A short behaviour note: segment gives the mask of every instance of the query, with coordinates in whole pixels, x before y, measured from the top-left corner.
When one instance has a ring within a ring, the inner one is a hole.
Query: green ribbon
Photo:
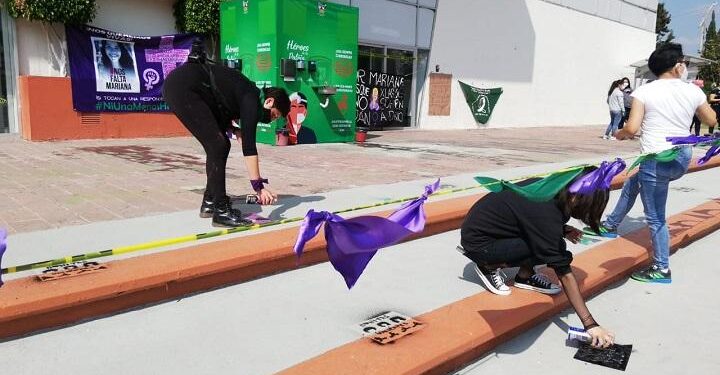
[[[679,154],[681,148],[677,147],[663,151],[659,153],[654,153],[646,154],[639,156],[626,172],[626,174],[633,170],[636,167],[643,162],[650,159],[654,159],[661,162],[669,162],[675,160]]]
[[[532,201],[542,202],[551,200],[556,196],[558,192],[583,172],[585,166],[579,166],[564,171],[556,172],[544,178],[524,186],[520,186],[514,183],[504,180],[498,180],[494,178],[479,176],[473,178],[485,188],[492,192],[500,192],[506,189],[514,192]]]

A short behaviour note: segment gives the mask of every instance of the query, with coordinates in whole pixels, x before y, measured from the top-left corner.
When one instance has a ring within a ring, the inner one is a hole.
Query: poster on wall
[[[503,88],[494,88],[486,89],[473,87],[460,81],[458,81],[473,115],[476,121],[482,124],[486,124],[488,121],[503,91]]]
[[[81,112],[167,112],[169,108],[162,98],[162,85],[166,76],[175,68],[186,61],[193,41],[197,36],[190,34],[184,34],[160,36],[132,36],[89,26],[66,26],[66,30],[74,110]]]
[[[357,124],[372,129],[381,129],[388,126],[401,126],[407,111],[404,94],[406,85],[412,84],[405,76],[394,75],[380,72],[375,72],[362,69],[358,69],[356,87],[357,85]]]

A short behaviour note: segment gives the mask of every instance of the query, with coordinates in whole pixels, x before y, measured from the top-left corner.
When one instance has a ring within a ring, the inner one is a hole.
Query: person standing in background
[[[629,116],[632,101],[631,92],[632,94],[632,89],[630,85],[630,81],[628,77],[624,77],[621,81],[620,89],[623,93],[624,115],[617,129],[622,129]]]
[[[718,119],[720,119],[720,87],[718,87],[717,83],[713,82],[708,102],[710,103],[711,107],[715,112]],[[709,126],[708,134],[713,134],[715,126]]]
[[[620,88],[622,80],[612,81],[611,87],[608,92],[607,102],[609,107],[610,115],[610,121],[603,136],[603,139],[615,140],[614,136],[623,117],[625,109],[624,104],[624,95]]]

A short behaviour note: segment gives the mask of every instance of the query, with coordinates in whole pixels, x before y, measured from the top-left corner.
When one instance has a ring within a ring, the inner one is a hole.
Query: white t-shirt
[[[642,124],[641,149],[642,153],[657,153],[672,148],[672,144],[666,141],[666,137],[681,137],[690,135],[690,125],[697,108],[707,101],[703,91],[696,85],[684,82],[679,79],[659,79],[639,87],[630,95],[643,103],[645,112]]]

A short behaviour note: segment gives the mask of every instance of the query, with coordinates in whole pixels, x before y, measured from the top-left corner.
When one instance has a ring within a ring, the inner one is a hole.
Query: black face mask
[[[259,122],[267,124],[271,122],[272,122],[271,111],[272,110],[263,108],[261,111],[260,115]]]

